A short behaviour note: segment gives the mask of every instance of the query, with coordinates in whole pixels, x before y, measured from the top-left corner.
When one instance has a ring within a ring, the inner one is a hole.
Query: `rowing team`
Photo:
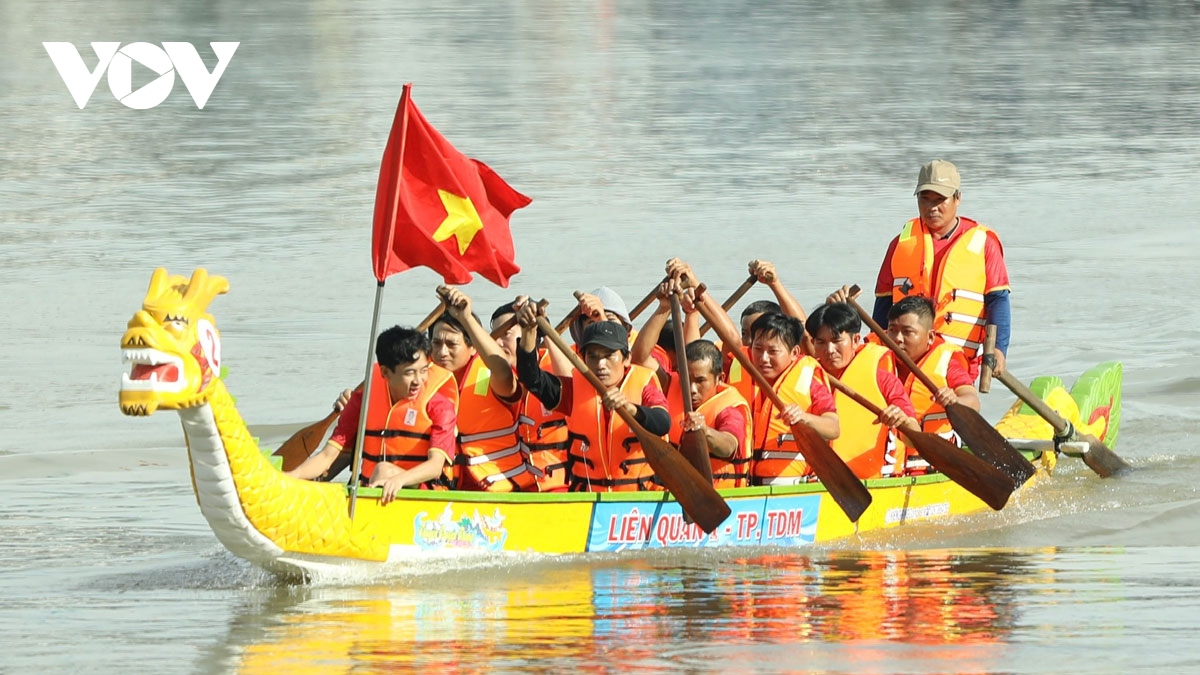
[[[459,289],[438,288],[445,310],[427,331],[395,326],[378,335],[367,404],[360,477],[364,484],[382,488],[385,504],[403,487],[497,491],[619,491],[664,489],[650,467],[634,429],[614,410],[623,409],[646,432],[677,444],[685,431],[700,431],[706,441],[714,486],[787,485],[816,480],[792,434],[792,425],[806,424],[827,441],[859,479],[925,473],[930,467],[895,435],[895,429],[931,432],[956,441],[944,410],[955,403],[980,409],[972,371],[963,350],[933,332],[934,306],[926,297],[912,296],[895,303],[887,314],[887,333],[929,378],[916,377],[887,348],[861,337],[861,310],[842,288],[808,316],[783,286],[771,262],[750,261],[750,274],[772,290],[777,300],[752,302],[740,314],[740,332],[721,304],[691,283],[697,278],[687,263],[671,258],[664,281],[653,291],[659,305],[638,332],[622,298],[606,287],[578,295],[578,306],[567,323],[575,345],[567,347],[545,320],[545,307],[522,297],[493,311],[488,331],[474,313],[471,299]],[[333,433],[323,448],[288,473],[296,478],[324,479],[348,463],[356,443],[364,388],[344,392],[335,405],[343,410]],[[603,386],[594,387],[571,360],[581,361]],[[673,297],[682,311],[682,329],[671,318]],[[778,394],[760,393],[753,370]],[[722,339],[717,343],[700,337],[711,327]],[[845,390],[859,393],[875,410],[851,398]],[[685,345],[682,365],[675,344]],[[930,378],[937,388],[929,389],[920,380]]]

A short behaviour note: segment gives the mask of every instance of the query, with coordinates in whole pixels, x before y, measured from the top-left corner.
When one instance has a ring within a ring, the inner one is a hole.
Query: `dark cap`
[[[616,351],[629,352],[629,333],[621,323],[610,321],[603,321],[591,324],[584,328],[581,344],[581,350],[590,345],[598,345]]]

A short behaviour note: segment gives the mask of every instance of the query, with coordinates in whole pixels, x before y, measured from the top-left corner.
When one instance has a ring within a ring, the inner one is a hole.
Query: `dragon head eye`
[[[186,332],[189,323],[186,317],[168,315],[163,320],[162,324],[165,329],[176,335],[181,335]]]

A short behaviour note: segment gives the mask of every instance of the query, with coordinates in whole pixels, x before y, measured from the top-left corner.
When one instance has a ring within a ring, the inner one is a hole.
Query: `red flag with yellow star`
[[[410,98],[410,84],[405,85],[381,163],[374,215],[373,256],[376,277],[381,284],[387,276],[418,266],[427,266],[442,275],[448,284],[466,284],[474,272],[505,288],[518,269],[509,224],[510,213],[529,204],[531,199],[513,189],[487,165],[459,153],[424,117]]]

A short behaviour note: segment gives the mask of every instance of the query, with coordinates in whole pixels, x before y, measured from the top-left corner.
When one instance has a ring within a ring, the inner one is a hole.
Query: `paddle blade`
[[[340,415],[340,411],[334,411],[324,418],[301,429],[288,438],[272,455],[283,457],[282,467],[285,472],[294,469],[304,462],[316,449],[331,425]]]
[[[714,531],[731,513],[730,507],[716,491],[710,479],[706,480],[696,470],[671,444],[659,437],[653,435],[636,423],[631,426],[656,477],[670,491],[686,514],[707,533]]]
[[[683,455],[702,477],[711,482],[712,478],[712,467],[708,452],[707,442],[703,431],[699,430],[683,431],[680,438],[679,451]]]
[[[803,423],[798,423],[791,426],[792,433],[805,460],[835,501],[843,510],[851,522],[856,522],[873,500],[869,491],[861,481],[836,453],[825,439],[814,429]]]
[[[1002,471],[1010,477],[1018,487],[1024,484],[1036,473],[1036,469],[1030,461],[1008,443],[1004,437],[975,410],[960,404],[948,406],[946,412],[952,426],[967,447],[976,455]]]
[[[999,511],[1006,505],[1008,499],[1017,486],[1007,474],[981,458],[959,448],[945,439],[933,434],[922,432],[913,432],[905,430],[904,435],[918,452],[930,465],[973,494],[993,509]]]
[[[1115,476],[1132,470],[1131,466],[1092,434],[1079,434],[1078,439],[1087,442],[1089,447],[1082,457],[1086,465],[1103,478]]]

